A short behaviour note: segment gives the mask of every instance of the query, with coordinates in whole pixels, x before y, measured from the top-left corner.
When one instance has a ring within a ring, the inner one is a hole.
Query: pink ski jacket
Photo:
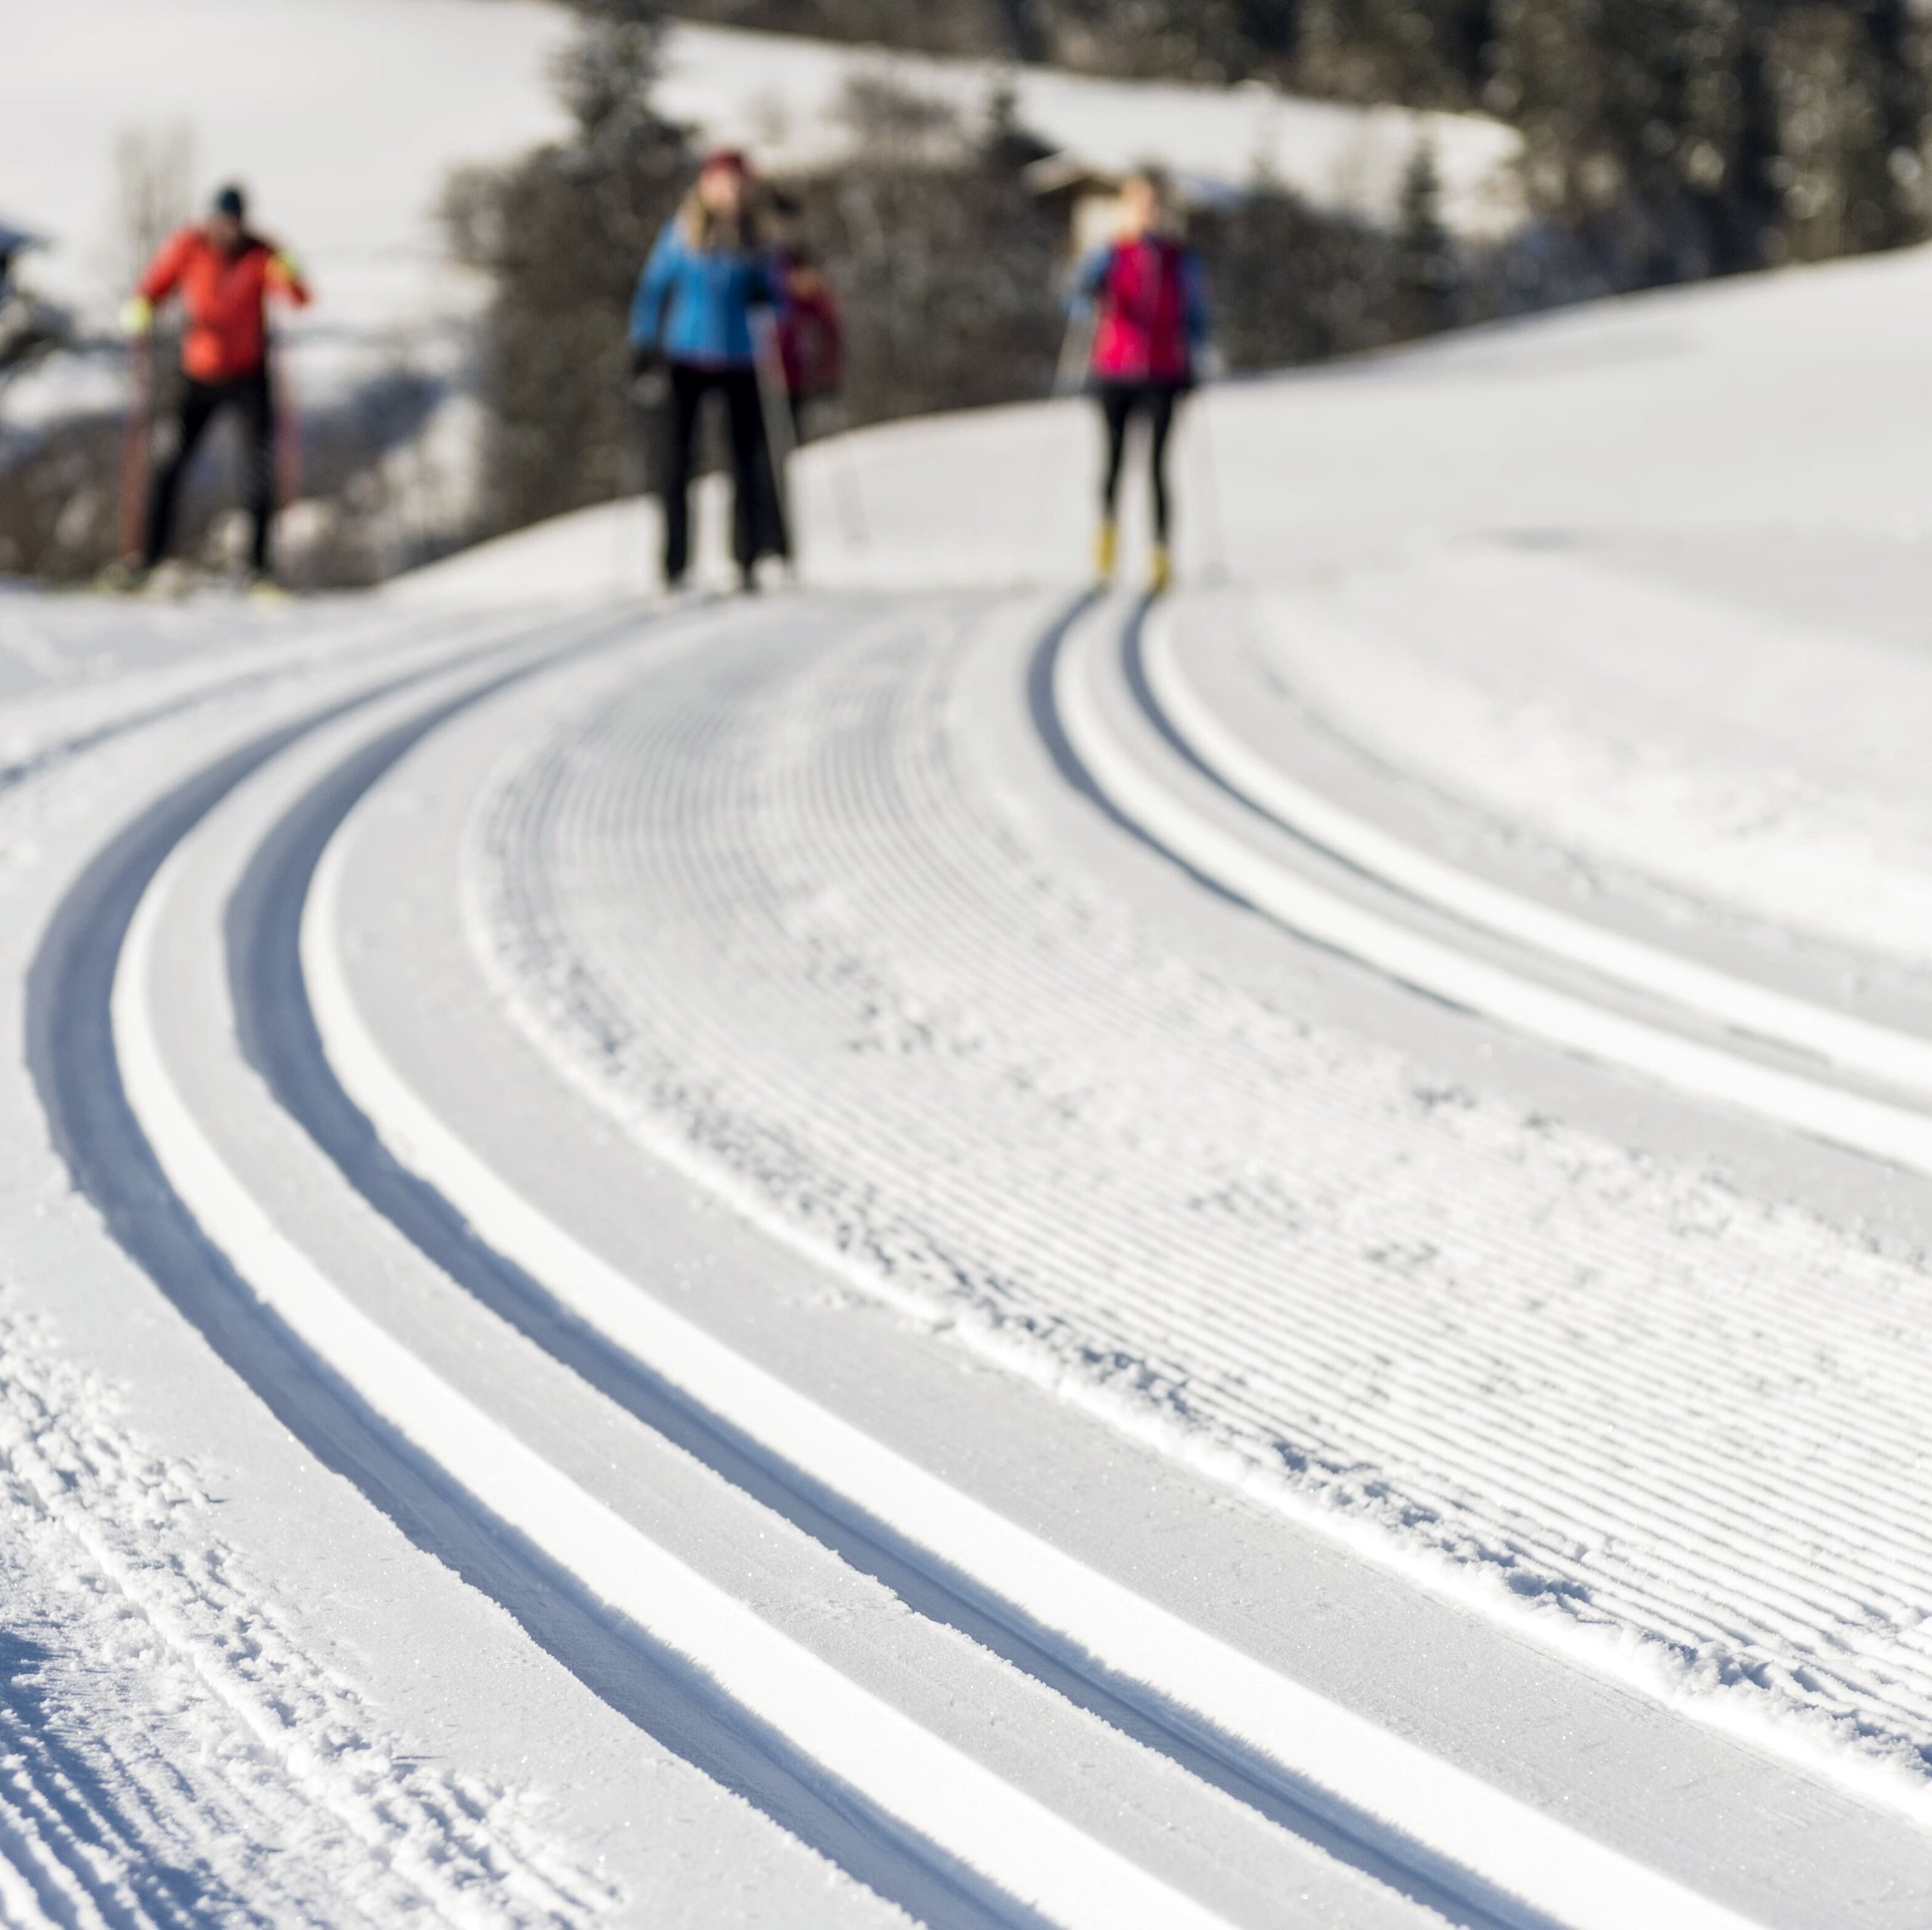
[[[1095,313],[1096,327],[1088,372],[1099,382],[1188,385],[1195,379],[1196,354],[1211,337],[1211,321],[1204,275],[1195,252],[1171,238],[1149,235],[1101,248],[1085,258],[1075,275],[1071,305]]]

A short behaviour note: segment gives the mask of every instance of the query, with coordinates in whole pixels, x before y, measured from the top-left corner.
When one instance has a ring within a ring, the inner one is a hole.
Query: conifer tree
[[[625,398],[626,311],[637,274],[688,180],[694,159],[685,133],[657,114],[651,98],[658,60],[658,10],[635,0],[580,0],[578,33],[558,60],[555,82],[574,122],[571,134],[503,170],[471,172],[454,182],[445,208],[458,256],[491,275],[495,293],[486,330],[481,389],[491,425],[489,522],[504,528],[611,496],[629,467],[635,436]]]
[[[1392,321],[1398,339],[1414,339],[1449,327],[1455,315],[1457,278],[1454,241],[1441,217],[1440,180],[1433,147],[1426,140],[1418,145],[1404,173],[1397,242]]]
[[[1853,11],[1858,30],[1851,66],[1857,136],[1850,145],[1845,189],[1853,246],[1887,247],[1920,238],[1925,231],[1922,178],[1927,108],[1927,48],[1924,27],[1906,0],[1871,0]]]

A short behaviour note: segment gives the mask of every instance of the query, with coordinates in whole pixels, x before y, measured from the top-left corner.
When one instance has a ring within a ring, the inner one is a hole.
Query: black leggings
[[[768,477],[761,398],[756,373],[752,368],[675,362],[670,367],[670,395],[665,418],[666,449],[663,475],[664,573],[667,583],[675,584],[686,575],[690,560],[690,496],[697,427],[704,398],[715,389],[723,395],[727,410],[734,475],[734,555],[741,570],[748,573],[760,552],[761,509],[772,486]]]
[[[143,561],[150,569],[165,556],[171,536],[177,499],[182,475],[214,416],[231,405],[242,414],[245,436],[244,469],[247,506],[253,521],[252,565],[258,573],[266,570],[269,525],[273,506],[275,419],[269,375],[265,368],[226,382],[212,384],[189,380],[179,407],[174,449],[155,470],[150,497]]]
[[[1110,522],[1115,519],[1128,426],[1137,412],[1144,411],[1149,421],[1150,441],[1149,460],[1155,536],[1164,546],[1168,542],[1171,521],[1167,471],[1167,447],[1183,386],[1172,383],[1101,382],[1094,387],[1106,425],[1107,449],[1103,488],[1103,512]]]

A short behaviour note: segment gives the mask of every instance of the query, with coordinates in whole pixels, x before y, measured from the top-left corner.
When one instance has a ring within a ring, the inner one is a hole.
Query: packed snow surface
[[[441,1918],[482,1922],[1922,1925],[1932,1907],[1927,1096],[1927,711],[1932,253],[1628,301],[1194,400],[1178,452],[1183,588],[1156,611],[1084,588],[1096,429],[1072,403],[902,426],[819,445],[798,466],[804,586],[739,603],[652,593],[651,511],[628,502],[528,532],[382,593],[286,610],[0,594],[0,1916],[27,1922]],[[1849,1022],[1898,1060],[1804,1046]],[[1874,1158],[1846,1119],[1890,1122],[1899,1153]]]

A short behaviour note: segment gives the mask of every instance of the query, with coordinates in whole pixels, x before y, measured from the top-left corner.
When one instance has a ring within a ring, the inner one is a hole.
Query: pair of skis
[[[144,557],[152,429],[155,358],[152,333],[146,331],[130,337],[128,343],[128,396],[122,447],[118,555],[124,570],[137,568]]]

